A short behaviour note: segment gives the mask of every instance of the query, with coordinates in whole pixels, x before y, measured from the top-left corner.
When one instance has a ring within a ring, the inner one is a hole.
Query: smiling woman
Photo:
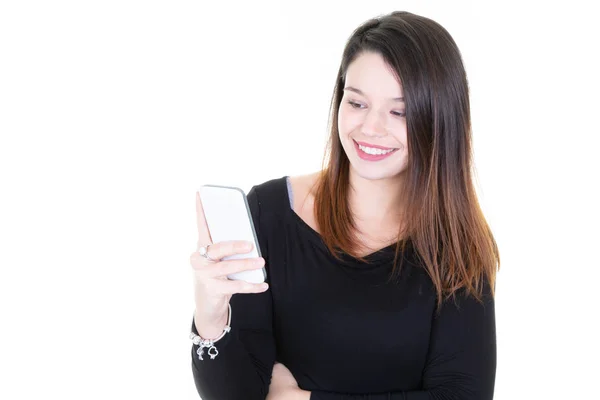
[[[408,153],[405,108],[402,88],[397,76],[377,51],[365,51],[348,65],[345,77],[341,101],[337,119],[338,136],[351,165],[356,165],[364,177],[368,179],[377,179],[388,176],[398,176],[407,167]],[[387,159],[385,163],[364,163],[359,167],[358,158],[368,161],[379,161]]]
[[[193,323],[192,371],[198,392],[204,400],[251,399],[288,400],[400,399],[405,400],[445,399],[484,400],[493,398],[496,364],[494,283],[500,259],[496,243],[479,206],[470,174],[472,164],[469,98],[466,75],[458,48],[447,31],[433,20],[407,12],[396,12],[369,20],[355,30],[346,44],[335,84],[332,101],[330,135],[322,169],[310,175],[277,178],[253,186],[247,196],[263,258],[255,264],[242,260],[221,261],[225,256],[249,251],[236,243],[210,243],[201,204],[197,198],[199,241],[202,252],[190,256],[196,279],[196,311]],[[228,281],[225,274],[264,266],[269,287]],[[197,357],[198,344],[207,343],[214,348],[211,359]]]

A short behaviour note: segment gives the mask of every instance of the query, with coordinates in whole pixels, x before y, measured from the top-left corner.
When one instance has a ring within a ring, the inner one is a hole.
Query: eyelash
[[[358,109],[361,104],[357,103],[353,101],[350,100],[346,102],[351,105],[354,108]],[[396,112],[392,111],[392,115],[399,117],[405,117],[406,115],[405,113],[401,112]]]

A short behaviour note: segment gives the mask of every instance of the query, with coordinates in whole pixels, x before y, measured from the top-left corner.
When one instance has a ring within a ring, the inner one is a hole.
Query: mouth
[[[358,156],[363,160],[372,161],[377,161],[385,159],[398,150],[398,148],[392,148],[375,145],[370,144],[353,140],[354,146]]]

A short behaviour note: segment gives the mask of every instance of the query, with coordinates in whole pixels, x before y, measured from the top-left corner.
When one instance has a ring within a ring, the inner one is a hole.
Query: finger
[[[216,260],[220,260],[227,256],[238,254],[246,254],[250,252],[254,246],[252,242],[245,241],[241,240],[232,240],[230,241],[224,241],[212,244],[209,248],[209,257]]]
[[[212,277],[224,277],[236,273],[251,270],[259,269],[263,267],[265,263],[264,257],[257,257],[259,258],[254,258],[238,260],[226,260],[209,266],[208,275]]]
[[[212,239],[209,232],[204,213],[200,196],[198,192],[196,192],[196,212],[197,218],[198,240],[198,247],[207,245],[212,243]]]
[[[190,263],[193,268],[197,270],[208,271],[207,268],[216,263],[212,261],[211,261],[200,255],[198,251],[194,251],[190,256]]]
[[[251,293],[262,293],[268,289],[268,283],[261,283],[255,284],[240,280],[214,280],[212,285],[214,290],[220,295],[232,295],[238,293],[244,294]]]

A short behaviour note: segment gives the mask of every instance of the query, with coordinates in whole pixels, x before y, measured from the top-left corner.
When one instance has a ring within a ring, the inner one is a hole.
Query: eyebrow
[[[364,93],[359,89],[349,86],[348,86],[343,89],[344,90],[348,90],[359,94],[366,97]],[[400,102],[404,102],[404,97],[395,97],[397,98],[392,98],[393,101]]]

